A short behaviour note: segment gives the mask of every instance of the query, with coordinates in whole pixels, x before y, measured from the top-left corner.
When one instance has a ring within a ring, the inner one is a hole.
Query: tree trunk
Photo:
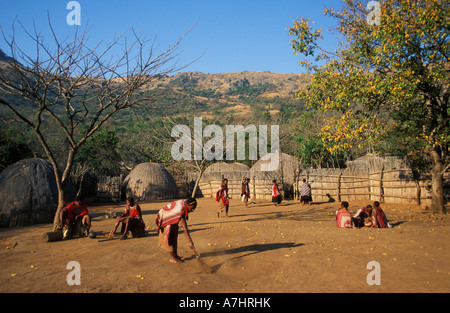
[[[66,201],[65,192],[65,185],[67,184],[62,184],[62,182],[58,182],[57,184],[58,192],[58,206],[55,215],[53,223],[53,231],[56,231],[60,223],[60,214],[65,205]]]
[[[204,171],[200,170],[197,177],[196,182],[194,186],[194,188],[191,195],[192,198],[195,198],[196,191],[198,187],[199,182],[202,176],[203,172]]]
[[[68,154],[66,165],[66,167],[62,175],[61,175],[55,162],[53,165],[57,182],[58,196],[58,203],[57,210],[55,214],[53,225],[54,232],[58,227],[60,223],[60,214],[67,202],[66,196],[67,184],[69,179],[70,173],[72,169],[75,155],[77,150],[71,147]]]
[[[432,159],[432,163],[433,167],[431,171],[432,175],[431,181],[432,189],[432,196],[431,209],[433,213],[438,214],[447,214],[446,209],[444,203],[444,197],[443,172],[445,167],[438,152],[433,149],[430,153]]]

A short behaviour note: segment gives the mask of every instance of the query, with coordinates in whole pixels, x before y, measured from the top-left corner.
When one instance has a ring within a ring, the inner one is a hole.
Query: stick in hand
[[[196,256],[196,258],[199,258],[200,256],[195,247],[192,247],[192,249],[194,253]]]

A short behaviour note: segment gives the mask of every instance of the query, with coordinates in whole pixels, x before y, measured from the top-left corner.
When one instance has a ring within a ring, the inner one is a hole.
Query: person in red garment
[[[75,201],[71,202],[67,206],[63,208],[60,214],[60,227],[57,228],[62,230],[66,226],[68,228],[64,235],[64,238],[72,237],[74,230],[79,227],[85,231],[80,234],[87,236],[89,232],[91,225],[91,220],[89,214],[88,209],[86,204],[81,196],[77,196]]]
[[[113,229],[110,233],[108,237],[109,238],[115,237],[115,233],[117,229],[119,224],[122,223],[122,235],[121,240],[126,239],[128,231],[132,231],[133,237],[141,237],[145,236],[145,224],[142,218],[142,212],[140,206],[136,204],[133,197],[129,197],[126,202],[126,206],[124,212],[120,216],[116,218],[116,223]]]
[[[374,204],[374,212],[373,214],[375,218],[374,228],[392,228],[392,226],[388,221],[386,215],[382,209],[381,210],[380,203],[377,201],[375,201]]]
[[[272,191],[272,201],[274,204],[274,206],[278,206],[278,204],[280,204],[282,199],[281,194],[278,188],[278,186],[276,180],[273,180]]]
[[[183,262],[184,258],[178,255],[177,251],[178,243],[178,236],[179,224],[181,224],[191,249],[195,250],[194,244],[189,233],[186,221],[188,219],[188,215],[194,211],[197,205],[197,201],[193,198],[189,198],[186,200],[180,200],[167,204],[166,206],[159,210],[155,222],[157,226],[157,232],[159,235],[159,246],[168,252],[169,252],[169,261],[172,263],[178,263]]]
[[[348,211],[348,207],[349,205],[347,201],[343,201],[341,204],[340,208],[336,211],[336,224],[338,228],[354,228],[354,226],[350,212]]]
[[[250,187],[249,189],[250,178],[246,178],[243,184],[242,185],[241,197],[243,197],[244,206],[247,207],[248,207],[248,201],[250,197]]]
[[[216,202],[219,202],[219,204],[217,212],[217,217],[220,217],[220,213],[224,211],[225,211],[225,217],[228,218],[229,204],[228,185],[228,179],[224,178],[220,187],[216,194]]]
[[[368,205],[368,206],[364,207],[357,211],[357,213],[353,216],[352,220],[354,224],[355,228],[368,227],[372,227],[373,223],[373,216],[372,212],[373,212],[372,206]]]

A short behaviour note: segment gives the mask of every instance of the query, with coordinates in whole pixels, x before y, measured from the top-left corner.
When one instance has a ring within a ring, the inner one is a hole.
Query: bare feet
[[[183,263],[185,258],[183,257],[181,257],[177,255],[172,257],[169,260],[169,262],[174,263]]]

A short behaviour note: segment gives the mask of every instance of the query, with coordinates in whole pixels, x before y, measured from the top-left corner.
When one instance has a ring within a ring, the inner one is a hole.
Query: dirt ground
[[[114,220],[105,218],[107,211],[122,212],[124,204],[89,206],[90,213],[93,218],[93,229],[99,234],[96,239],[78,238],[48,244],[42,238],[42,234],[51,230],[51,225],[39,225],[31,227],[0,230],[0,293],[113,293],[117,292],[174,293],[328,293],[378,292],[409,293],[450,292],[450,248],[449,243],[450,217],[430,214],[417,206],[382,204],[393,229],[338,229],[335,224],[336,203],[313,204],[309,206],[300,206],[296,201],[285,201],[276,208],[267,200],[257,200],[246,209],[238,199],[231,200],[230,218],[216,217],[217,203],[211,199],[199,199],[197,210],[191,214],[188,223],[194,243],[201,256],[200,260],[195,258],[181,229],[179,237],[179,254],[187,258],[183,264],[168,263],[168,254],[159,247],[154,222],[157,212],[167,201],[140,204],[147,227],[147,237],[136,239],[102,241],[113,226]],[[80,264],[81,286],[68,286],[67,277],[73,269],[66,266],[73,260]],[[380,285],[368,285],[367,280],[374,268],[367,266],[370,261],[379,262]],[[353,214],[367,202],[351,202],[349,210]]]

